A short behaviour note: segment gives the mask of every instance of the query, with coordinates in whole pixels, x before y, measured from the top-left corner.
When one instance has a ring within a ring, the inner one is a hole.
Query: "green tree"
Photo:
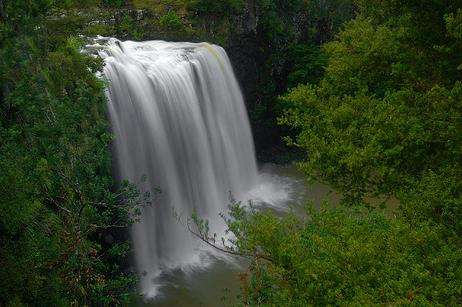
[[[257,141],[257,148],[267,152],[268,147],[284,147],[280,142],[281,136],[287,133],[286,129],[277,126],[277,117],[282,111],[277,101],[277,97],[299,83],[318,82],[323,74],[326,63],[326,55],[320,47],[322,43],[331,39],[339,30],[343,22],[352,18],[354,13],[352,1],[345,0],[327,1],[320,0],[306,1],[301,0],[293,1],[265,0],[257,0],[256,4],[257,10],[257,43],[259,47],[257,61],[258,72],[257,80],[258,92],[255,104],[249,111]]]
[[[303,150],[305,157],[299,166],[308,176],[332,185],[344,195],[343,205],[308,211],[306,219],[291,215],[279,217],[271,213],[245,209],[238,205],[232,208],[228,225],[235,238],[229,248],[235,253],[249,257],[251,261],[250,269],[243,281],[243,304],[254,306],[304,306],[313,304],[330,305],[402,305],[407,304],[456,306],[462,303],[461,239],[462,229],[462,160],[462,75],[461,71],[462,5],[460,1],[378,1],[357,1],[358,17],[346,24],[336,39],[323,47],[328,59],[323,77],[295,87],[280,99],[285,112],[279,122],[294,129],[296,137],[287,141]],[[365,196],[390,195],[398,200],[398,208],[365,204]]]
[[[233,253],[244,255],[252,259],[249,269],[241,278],[243,285],[242,303],[246,306],[292,306],[331,305],[405,305],[412,304],[422,306],[438,305],[447,306],[456,306],[461,304],[462,290],[460,283],[462,276],[462,253],[460,253],[460,241],[447,239],[445,227],[427,221],[416,225],[401,217],[391,217],[379,210],[371,211],[363,207],[354,208],[346,207],[333,208],[326,205],[321,210],[308,208],[308,219],[291,214],[281,218],[269,213],[246,209],[236,203],[231,210],[231,217],[228,221],[229,228],[235,236]]]
[[[101,61],[80,53],[82,42],[75,38],[50,38],[43,18],[52,10],[60,8],[63,3],[50,1],[9,1],[2,4],[3,14],[0,21],[0,82],[1,86],[0,111],[0,305],[37,305],[50,306],[127,304],[137,279],[134,275],[124,272],[130,247],[123,235],[136,215],[141,200],[136,189],[125,183],[118,188],[112,178],[109,146],[112,138],[106,116],[106,101],[103,92],[104,84],[94,76],[102,66]]]
[[[420,15],[427,16],[419,10],[416,16],[407,14],[391,16],[386,22],[378,24],[364,12],[342,31],[337,41],[328,44],[324,47],[330,59],[324,77],[318,86],[301,85],[282,98],[282,103],[287,113],[280,121],[300,131],[294,142],[307,152],[307,159],[301,166],[309,175],[330,183],[353,199],[360,199],[367,193],[378,194],[387,193],[396,194],[400,189],[404,191],[427,171],[440,171],[446,167],[460,169],[461,141],[461,74],[458,68],[460,64],[460,39],[454,34],[456,15],[446,11],[434,18],[431,33],[422,33],[415,37],[417,29],[421,30]],[[434,32],[441,33],[434,37]]]

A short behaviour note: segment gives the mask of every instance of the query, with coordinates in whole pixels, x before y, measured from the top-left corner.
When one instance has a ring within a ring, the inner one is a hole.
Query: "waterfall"
[[[157,187],[161,192],[156,198],[153,205],[142,209],[141,220],[132,227],[132,234],[138,271],[142,274],[141,291],[147,295],[154,295],[153,280],[164,270],[186,266],[199,256],[201,245],[173,215],[190,216],[194,210],[203,218],[209,220],[212,233],[222,234],[225,226],[218,214],[227,212],[229,192],[238,197],[257,184],[257,171],[252,136],[242,94],[225,50],[218,46],[205,43],[176,43],[160,41],[135,42],[131,41],[122,42],[112,38],[99,45],[98,52],[105,62],[103,74],[108,81],[107,93],[109,113],[114,135],[114,149],[119,179],[125,179],[138,184],[141,190]],[[140,182],[142,176],[145,180]]]

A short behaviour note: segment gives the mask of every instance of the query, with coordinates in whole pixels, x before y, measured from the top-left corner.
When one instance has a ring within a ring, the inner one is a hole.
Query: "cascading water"
[[[229,192],[238,197],[257,185],[257,171],[252,136],[242,95],[226,53],[221,47],[204,43],[175,43],[160,41],[136,42],[129,41],[123,42],[113,39],[104,39],[104,44],[100,45],[98,53],[105,60],[104,76],[109,82],[107,93],[110,117],[115,138],[115,154],[120,178],[139,183],[143,175],[146,179],[139,188],[143,190],[152,187],[160,188],[161,192],[152,207],[143,208],[140,222],[133,226],[132,232],[138,269],[144,276],[141,282],[141,290],[148,296],[156,295],[152,281],[162,270],[185,266],[198,258],[200,243],[176,220],[172,211],[183,216],[190,216],[194,209],[202,217],[209,220],[211,232],[222,233],[224,226],[219,214],[227,211]]]

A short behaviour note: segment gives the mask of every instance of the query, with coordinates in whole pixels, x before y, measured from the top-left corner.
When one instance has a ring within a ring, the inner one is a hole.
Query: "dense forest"
[[[104,62],[81,51],[88,37],[99,35],[135,40],[208,41],[226,47],[246,98],[259,160],[281,163],[295,162],[306,178],[327,184],[343,195],[340,204],[325,203],[319,208],[307,203],[305,215],[290,213],[283,216],[233,202],[227,224],[235,239],[229,251],[251,259],[248,271],[242,274],[240,306],[379,305],[431,305],[458,306],[462,304],[462,4],[460,0],[220,0],[79,0],[0,0],[0,306],[129,305],[137,300],[136,287],[138,277],[129,264],[131,249],[128,228],[136,221],[140,208],[150,202],[151,197],[128,182],[117,183],[113,178],[110,125],[106,115],[105,83],[96,76]],[[210,239],[203,221],[195,217],[201,238]]]

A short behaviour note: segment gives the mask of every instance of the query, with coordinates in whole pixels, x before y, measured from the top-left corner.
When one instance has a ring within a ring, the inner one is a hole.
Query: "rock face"
[[[253,105],[256,100],[257,94],[258,72],[258,67],[256,58],[258,57],[258,46],[255,39],[254,34],[250,33],[233,36],[231,39],[228,46],[225,46],[231,61],[245,98],[246,105],[249,106]]]
[[[246,104],[248,107],[253,105],[255,103],[257,95],[258,71],[257,61],[259,52],[258,51],[257,28],[258,23],[257,10],[255,0],[246,0],[246,7],[243,13],[234,17],[232,22],[234,29],[231,33],[226,48],[244,95]]]

